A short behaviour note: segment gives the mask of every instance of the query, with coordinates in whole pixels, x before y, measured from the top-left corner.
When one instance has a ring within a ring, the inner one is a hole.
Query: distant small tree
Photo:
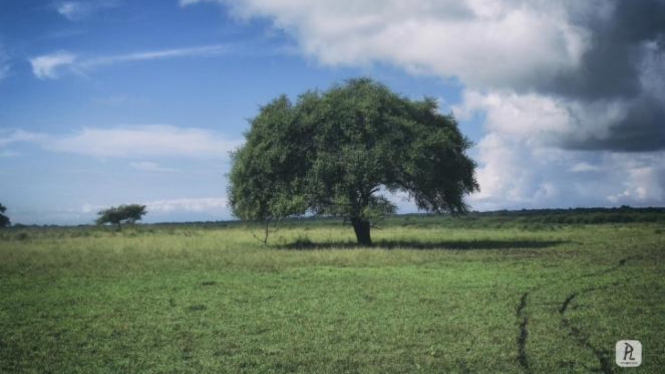
[[[0,227],[7,227],[11,225],[11,222],[9,218],[5,215],[4,214],[6,210],[6,207],[1,204],[0,205]]]
[[[100,225],[107,224],[107,223],[117,225],[119,231],[123,223],[127,223],[132,224],[142,219],[142,216],[147,213],[145,205],[132,204],[130,205],[121,205],[117,207],[112,207],[98,212],[99,216],[96,221],[96,224]]]

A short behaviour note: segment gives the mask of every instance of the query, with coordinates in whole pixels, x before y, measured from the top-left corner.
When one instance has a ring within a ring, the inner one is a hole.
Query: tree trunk
[[[371,246],[372,244],[370,233],[370,223],[368,220],[364,220],[357,218],[352,218],[351,220],[357,240],[357,244],[364,246]]]

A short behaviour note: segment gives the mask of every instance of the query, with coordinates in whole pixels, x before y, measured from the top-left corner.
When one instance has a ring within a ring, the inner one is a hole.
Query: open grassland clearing
[[[104,228],[20,228],[0,231],[0,372],[107,373],[339,372],[553,373],[622,372],[614,363],[614,345],[618,339],[634,339],[642,341],[644,362],[634,373],[657,373],[665,366],[665,227],[661,221],[617,224],[567,224],[525,219],[480,217],[456,220],[445,217],[402,216],[387,221],[380,230],[373,230],[374,248],[356,248],[352,229],[334,221],[290,221],[269,236],[271,245],[265,248],[251,233],[260,234],[261,227],[236,223],[211,225],[138,225],[119,232]]]

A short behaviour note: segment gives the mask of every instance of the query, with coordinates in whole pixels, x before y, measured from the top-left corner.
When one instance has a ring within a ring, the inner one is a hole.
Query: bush
[[[15,240],[20,241],[24,241],[29,239],[31,237],[25,232],[20,232],[15,235]]]

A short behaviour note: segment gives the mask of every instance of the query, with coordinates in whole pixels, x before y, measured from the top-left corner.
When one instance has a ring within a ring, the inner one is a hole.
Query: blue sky
[[[0,0],[0,197],[14,223],[75,224],[92,222],[98,209],[127,202],[148,204],[147,222],[229,219],[225,174],[229,168],[228,152],[243,143],[243,133],[260,105],[284,92],[292,97],[310,88],[326,88],[353,76],[371,76],[408,97],[438,97],[443,112],[455,112],[463,132],[477,144],[470,154],[478,161],[481,192],[468,198],[475,209],[634,205],[662,205],[665,200],[662,150],[665,146],[661,113],[665,102],[664,25],[647,23],[639,35],[612,25],[624,25],[619,2],[597,0],[592,9],[566,0],[554,6],[535,1],[520,5],[517,0],[413,1],[407,8],[401,2],[304,0],[16,1]],[[631,52],[630,67],[600,59],[608,48]],[[662,13],[665,6],[658,0],[656,10],[635,5],[634,12]],[[413,210],[408,202],[400,201],[401,211]],[[603,40],[620,40],[600,48]]]

